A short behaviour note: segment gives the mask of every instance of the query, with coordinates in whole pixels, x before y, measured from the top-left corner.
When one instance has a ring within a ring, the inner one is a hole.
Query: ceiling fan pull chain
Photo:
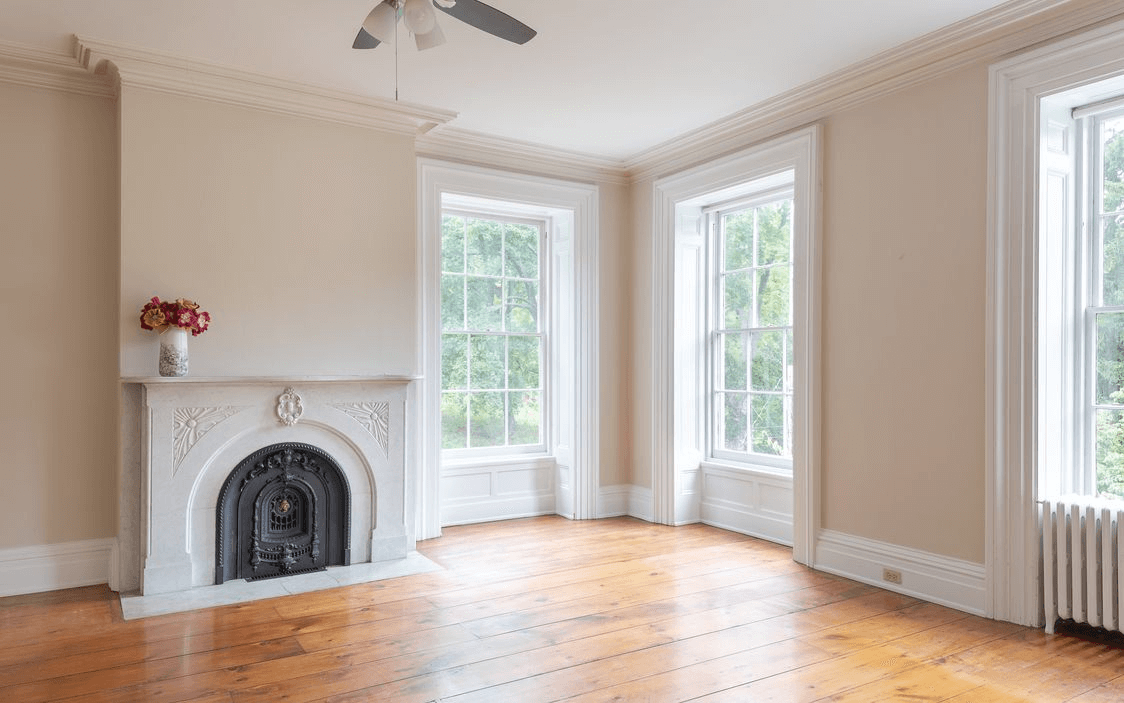
[[[394,83],[395,87],[394,89],[395,101],[399,102],[399,90],[398,86],[399,82],[399,66],[398,62],[399,34],[397,22],[397,17],[400,10],[396,3],[395,8],[396,17],[394,33],[395,68]]]

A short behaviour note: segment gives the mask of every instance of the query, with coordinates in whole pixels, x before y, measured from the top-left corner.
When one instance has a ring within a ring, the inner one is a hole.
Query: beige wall
[[[632,445],[630,389],[631,385],[630,360],[631,336],[628,322],[632,303],[629,270],[629,264],[635,253],[630,248],[631,212],[627,185],[599,184],[599,235],[600,353],[600,486],[627,484],[630,478]]]
[[[0,84],[2,179],[4,358],[6,401],[0,430],[12,452],[0,473],[11,481],[18,513],[0,534],[0,547],[113,536],[117,359],[123,376],[155,373],[156,339],[137,325],[139,306],[151,295],[194,297],[216,316],[214,329],[192,342],[192,375],[406,373],[416,372],[415,156],[411,138],[127,88],[121,100],[120,199],[116,187],[117,137],[114,105],[105,100]],[[978,66],[826,118],[824,163],[823,522],[830,529],[975,561],[983,560],[983,374],[987,68]],[[602,485],[650,486],[650,389],[651,181],[630,186],[600,184]],[[65,396],[41,394],[44,384],[70,389]],[[70,339],[84,339],[85,353],[75,360]],[[118,201],[121,209],[119,260],[116,235]],[[53,322],[61,309],[74,321]]]
[[[653,273],[652,268],[653,249],[651,235],[654,225],[652,216],[654,180],[643,180],[633,184],[631,206],[635,236],[629,263],[632,269],[629,282],[632,298],[629,323],[632,345],[629,353],[632,401],[631,425],[633,438],[631,484],[645,488],[652,488],[652,390],[651,386],[653,333],[652,300]]]
[[[988,74],[982,64],[897,93],[825,120],[823,264],[823,527],[977,562],[984,560],[984,429],[986,197]]]
[[[116,126],[115,107],[110,100],[0,83],[0,282],[0,389],[0,446],[5,447],[0,469],[4,508],[0,522],[0,548],[46,544],[115,536],[116,488],[117,364]]]
[[[151,296],[192,298],[215,317],[210,331],[191,341],[191,375],[417,374],[415,223],[415,163],[412,137],[251,110],[127,87],[121,95],[121,375],[156,375],[156,333],[141,331],[137,319],[141,305]]]

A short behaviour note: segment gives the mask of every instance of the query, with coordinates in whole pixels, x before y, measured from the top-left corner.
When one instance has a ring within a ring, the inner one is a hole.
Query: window
[[[442,364],[441,431],[443,451],[464,450],[462,454],[545,450],[543,353],[544,349],[543,259],[545,223],[447,209],[442,212],[441,261],[441,353]]]
[[[1089,430],[1084,438],[1084,448],[1094,467],[1084,493],[1124,500],[1124,108],[1106,113],[1087,117],[1079,121],[1079,133],[1088,135],[1082,142],[1079,165],[1084,161],[1087,187],[1084,194],[1086,257],[1082,263],[1088,283],[1082,318],[1088,329],[1083,373],[1091,382],[1086,387],[1084,424]]]
[[[1124,500],[1124,107],[1120,100],[1098,101],[1093,105],[1073,107],[1075,102],[1088,99],[1090,88],[1042,100],[1040,200],[1042,204],[1040,256],[1039,395],[1040,408],[1039,431],[1043,439],[1038,494],[1043,499],[1072,494]]]
[[[710,344],[710,455],[716,459],[791,468],[793,437],[793,319],[792,286],[793,277],[792,192],[786,190],[711,209],[707,216],[712,284],[708,339]]]

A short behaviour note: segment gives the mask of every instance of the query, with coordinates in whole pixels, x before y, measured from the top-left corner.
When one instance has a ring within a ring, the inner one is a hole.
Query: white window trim
[[[552,218],[546,214],[536,217],[518,214],[518,207],[507,209],[490,207],[485,203],[475,204],[471,201],[448,195],[442,198],[442,214],[470,218],[490,218],[498,222],[530,225],[540,229],[539,283],[540,297],[540,328],[538,335],[543,343],[540,370],[540,390],[542,407],[541,428],[541,441],[535,444],[451,449],[442,448],[442,465],[448,465],[453,462],[480,465],[496,462],[490,460],[509,456],[548,455],[551,443],[550,374],[546,373],[550,365],[550,307],[550,233],[553,229]],[[510,336],[519,334],[503,332],[503,336]],[[463,334],[475,334],[467,331]]]
[[[1036,627],[1042,624],[1038,567],[1037,490],[1039,463],[1037,360],[1038,320],[1037,279],[1038,275],[1039,175],[1040,101],[1047,96],[1124,74],[1124,57],[1119,50],[1124,22],[1116,22],[997,63],[990,68],[989,120],[987,336],[986,349],[986,530],[985,553],[987,616]]]
[[[793,474],[794,507],[793,556],[799,562],[814,566],[814,541],[819,530],[820,338],[821,127],[813,125],[719,160],[655,182],[653,195],[652,376],[651,441],[653,520],[666,524],[680,524],[699,520],[698,480],[705,453],[705,381],[704,308],[702,238],[696,227],[702,210],[694,199],[709,195],[711,203],[739,196],[745,184],[785,171],[793,171],[796,270],[793,281],[794,303],[794,335],[796,339]]]
[[[557,513],[576,519],[596,518],[600,452],[599,342],[598,187],[454,163],[418,158],[418,217],[417,244],[419,292],[418,367],[422,369],[414,444],[418,455],[417,539],[435,538],[441,534],[440,471],[440,388],[441,384],[439,287],[440,275],[440,228],[443,195],[447,195],[523,204],[532,212],[556,213],[551,268],[562,275],[554,276],[554,339],[551,360],[556,387],[552,402],[551,450],[558,467]]]

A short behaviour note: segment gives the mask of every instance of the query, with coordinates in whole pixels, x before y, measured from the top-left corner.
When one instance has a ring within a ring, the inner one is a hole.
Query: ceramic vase
[[[159,375],[165,377],[179,377],[186,376],[188,372],[188,343],[189,331],[184,328],[172,326],[160,334],[159,359]]]

